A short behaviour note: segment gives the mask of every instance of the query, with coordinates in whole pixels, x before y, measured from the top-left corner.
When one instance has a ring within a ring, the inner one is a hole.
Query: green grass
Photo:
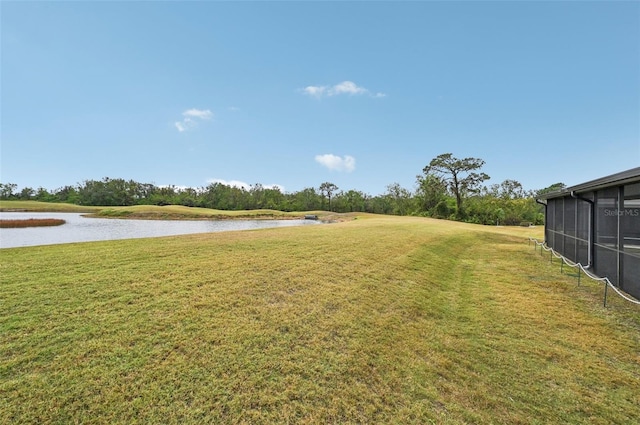
[[[620,302],[603,309],[598,287],[559,272],[559,265],[536,253],[526,242],[526,236],[541,236],[541,229],[484,227],[430,219],[364,216],[357,220],[328,225],[0,250],[0,423],[381,423],[628,424],[640,416],[640,310]]]

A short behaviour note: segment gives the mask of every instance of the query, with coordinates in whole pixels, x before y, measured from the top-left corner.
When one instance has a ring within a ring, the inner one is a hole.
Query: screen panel
[[[628,255],[622,255],[623,271],[623,279],[622,286],[625,291],[640,300],[640,257]]]
[[[618,194],[618,188],[614,187],[598,191],[596,201],[596,243],[611,248],[617,248],[618,246]]]
[[[567,258],[573,262],[577,262],[576,257],[575,250],[576,252],[576,240],[572,237],[568,236],[564,236],[564,250],[562,254]]]
[[[564,233],[570,236],[576,236],[576,203],[578,200],[574,198],[566,198],[564,204]]]
[[[640,183],[624,186],[624,191],[623,210],[619,213],[622,239],[623,251],[627,254],[640,257]]]
[[[588,243],[584,241],[578,239],[577,244],[577,262],[578,262],[583,265],[587,265],[589,263],[588,252]]]
[[[618,251],[597,245],[595,246],[594,261],[594,270],[599,277],[608,277],[612,284],[618,286],[618,265],[617,263]]]

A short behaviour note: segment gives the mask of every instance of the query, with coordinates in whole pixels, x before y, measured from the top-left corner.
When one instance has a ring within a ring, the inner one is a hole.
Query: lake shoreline
[[[232,218],[219,220],[211,219],[193,219],[171,220],[157,215],[152,218],[139,216],[135,219],[128,217],[108,217],[95,215],[91,217],[83,213],[29,212],[0,212],[0,219],[19,220],[24,220],[32,218],[41,219],[61,219],[66,221],[65,225],[44,227],[0,228],[0,249],[82,242],[162,237],[201,233],[210,233],[253,230],[282,227],[317,225],[326,223],[321,221],[298,219],[264,219]]]
[[[347,221],[355,219],[362,214],[357,212],[347,213],[337,213],[322,210],[312,211],[284,211],[269,209],[235,210],[219,210],[197,207],[190,207],[179,205],[162,205],[102,206],[86,206],[62,203],[52,203],[33,201],[1,200],[0,205],[0,213],[78,213],[91,218],[119,218],[137,220],[223,221],[230,220],[303,220],[310,216],[316,217],[318,221],[327,223]]]
[[[101,212],[93,213],[82,214],[83,217],[92,218],[117,219],[146,220],[183,220],[206,221],[231,220],[303,220],[305,216],[296,216],[269,214],[249,215],[233,215],[218,214],[205,216],[201,215],[177,214],[149,212],[130,212],[112,214]]]

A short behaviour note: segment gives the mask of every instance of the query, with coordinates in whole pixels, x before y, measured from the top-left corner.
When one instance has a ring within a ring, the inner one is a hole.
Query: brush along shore
[[[63,224],[67,221],[60,219],[45,218],[39,219],[31,218],[29,219],[10,219],[0,219],[0,228],[18,228],[35,227],[39,227],[58,226]]]

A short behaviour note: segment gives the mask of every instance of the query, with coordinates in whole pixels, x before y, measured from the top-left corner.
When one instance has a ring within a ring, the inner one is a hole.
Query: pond
[[[44,213],[0,212],[0,219],[59,218],[66,221],[64,225],[49,227],[12,228],[0,228],[0,248],[6,248],[94,241],[155,237],[200,233],[218,232],[307,225],[318,225],[318,221],[301,219],[279,220],[140,220],[89,218],[77,213]]]

